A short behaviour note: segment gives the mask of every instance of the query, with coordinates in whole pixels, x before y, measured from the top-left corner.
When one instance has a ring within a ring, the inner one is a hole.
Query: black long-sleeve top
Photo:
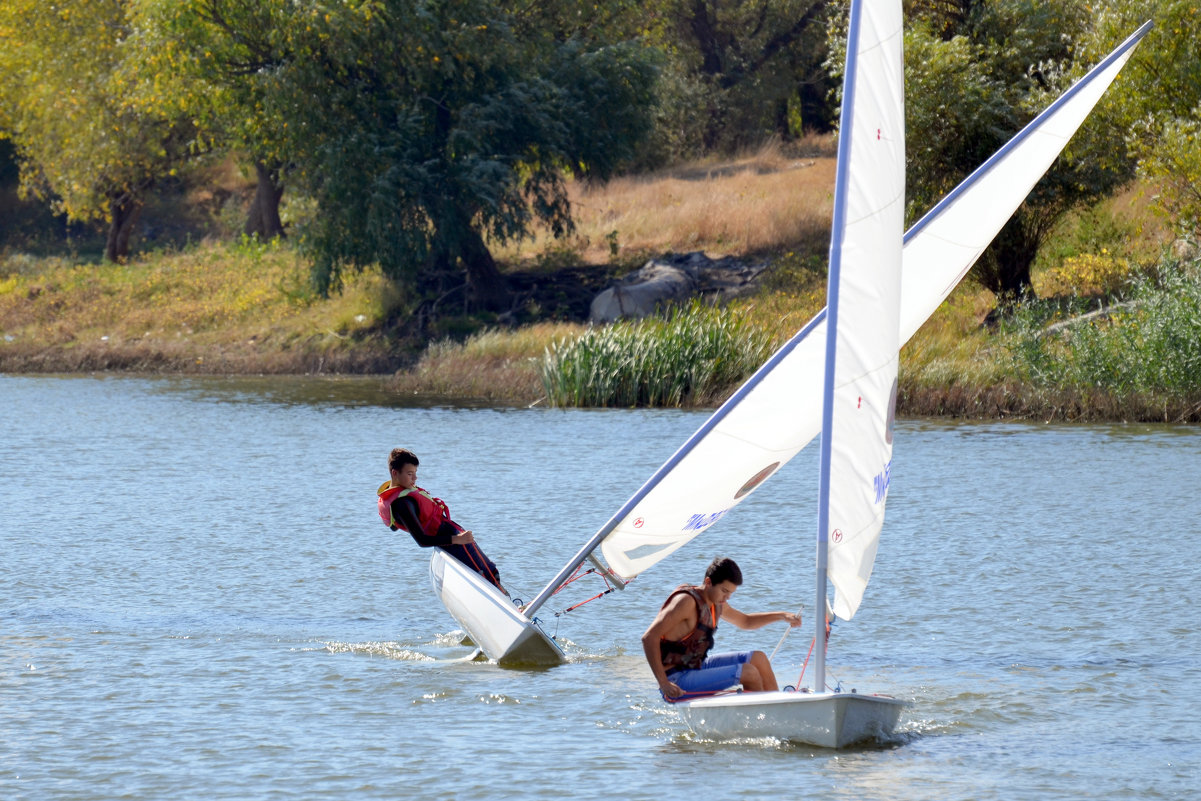
[[[393,518],[401,522],[420,547],[446,546],[451,544],[451,538],[461,532],[449,522],[444,520],[440,523],[436,532],[428,533],[423,529],[419,521],[417,503],[413,498],[401,496],[392,501],[391,508]]]

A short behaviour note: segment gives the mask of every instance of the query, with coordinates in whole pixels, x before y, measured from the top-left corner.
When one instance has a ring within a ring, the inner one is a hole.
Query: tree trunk
[[[133,229],[142,208],[141,201],[128,192],[110,199],[110,212],[111,220],[106,243],[105,258],[114,263],[125,263],[129,253],[129,244]]]
[[[834,122],[827,99],[827,89],[823,83],[819,83],[819,79],[815,78],[809,81],[802,82],[797,90],[799,100],[802,131],[798,133],[803,136],[804,132],[812,130],[817,133],[823,134],[832,132],[834,128]]]
[[[279,212],[279,207],[283,192],[283,187],[279,179],[279,170],[271,169],[261,162],[256,161],[255,166],[258,182],[244,231],[247,236],[257,235],[263,241],[285,236]]]
[[[466,232],[460,245],[460,253],[466,270],[469,290],[469,300],[475,307],[490,311],[506,311],[510,308],[512,296],[505,279],[498,269],[496,263],[479,233],[470,227]]]
[[[1001,230],[981,261],[980,277],[987,288],[993,291],[1002,300],[1013,300],[1034,296],[1031,278],[1031,268],[1042,240],[1020,209],[1017,214]]]

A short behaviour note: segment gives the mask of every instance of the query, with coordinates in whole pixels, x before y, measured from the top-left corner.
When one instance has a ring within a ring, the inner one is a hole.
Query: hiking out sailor
[[[394,448],[389,454],[388,465],[391,479],[381,485],[377,492],[379,517],[393,530],[401,529],[408,532],[420,547],[439,547],[479,574],[507,594],[500,582],[497,567],[483,552],[475,541],[473,533],[451,520],[447,504],[416,485],[419,460],[413,452],[404,448]]]

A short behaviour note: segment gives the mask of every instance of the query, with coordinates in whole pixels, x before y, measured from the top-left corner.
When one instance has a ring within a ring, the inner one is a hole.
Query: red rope
[[[559,585],[551,595],[557,594],[570,584],[581,578],[590,574],[595,574],[600,575],[605,584],[606,589],[590,598],[568,607],[556,614],[558,615],[573,611],[586,604],[612,592],[614,589],[605,573],[592,567],[581,573],[582,565],[577,568],[575,573]]]
[[[810,658],[814,649],[816,641],[816,636],[811,641],[810,648],[803,663],[800,674],[794,686],[799,690],[802,685],[802,681]],[[830,623],[826,623],[826,644],[828,647],[828,642],[831,631]],[[820,691],[820,687],[815,691]]]

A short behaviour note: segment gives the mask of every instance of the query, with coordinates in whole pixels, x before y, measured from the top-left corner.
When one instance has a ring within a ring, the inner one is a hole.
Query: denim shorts
[[[701,694],[717,692],[739,684],[744,664],[750,660],[752,651],[722,653],[708,656],[699,669],[689,670],[679,670],[667,673],[667,678],[678,686],[687,694]]]

